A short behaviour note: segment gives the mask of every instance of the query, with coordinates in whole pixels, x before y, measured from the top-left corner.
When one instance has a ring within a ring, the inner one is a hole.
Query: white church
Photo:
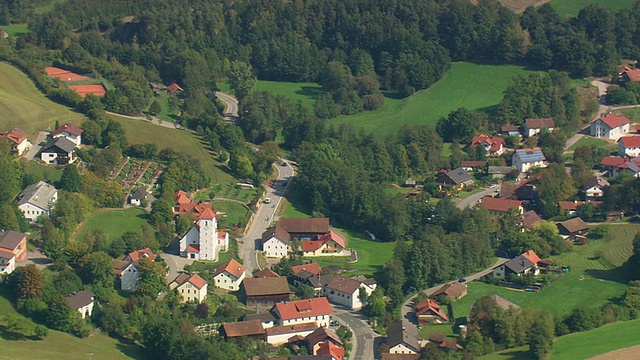
[[[218,229],[216,215],[212,209],[206,208],[199,216],[193,227],[181,238],[179,242],[181,255],[189,259],[218,261],[218,251],[228,251],[229,235],[227,232],[219,232]]]

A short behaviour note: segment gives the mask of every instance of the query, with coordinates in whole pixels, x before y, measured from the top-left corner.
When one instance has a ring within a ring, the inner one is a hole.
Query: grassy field
[[[591,4],[597,4],[604,8],[615,11],[625,8],[630,8],[635,4],[636,0],[553,0],[549,3],[556,11],[560,17],[577,16],[580,10]]]
[[[458,336],[454,333],[452,324],[425,324],[419,326],[419,333],[422,339],[429,339],[429,334],[434,333],[442,333],[449,337],[456,337]]]
[[[233,202],[223,201],[213,201],[214,209],[218,212],[223,212],[224,214],[218,216],[223,224],[231,227],[235,225],[239,225],[239,227],[244,228],[246,225],[250,216],[250,211],[242,205]]]
[[[316,97],[322,92],[322,88],[319,84],[315,83],[299,82],[301,83],[291,82],[268,81],[262,80],[257,80],[253,90],[256,91],[268,91],[277,94],[283,95],[294,102],[301,101],[306,108],[312,111],[314,106]],[[233,92],[230,88],[228,83],[219,83],[218,86],[221,91],[229,94],[233,94]]]
[[[361,234],[341,228],[334,227],[337,231],[346,236],[347,240],[347,248],[354,249],[358,252],[358,262],[354,263],[348,263],[349,257],[313,257],[313,261],[318,263],[322,266],[338,265],[345,269],[352,270],[354,274],[372,275],[382,270],[382,266],[390,259],[393,254],[395,243],[374,241],[367,239],[365,234]],[[304,211],[288,201],[284,201],[281,216],[286,217],[301,217],[305,218],[310,217]]]
[[[169,100],[170,98],[169,94],[165,92],[161,92],[160,96],[155,97],[154,100],[157,100],[161,106],[162,110],[160,114],[156,115],[162,120],[171,122],[175,122],[177,116],[179,112],[179,109],[172,105]]]
[[[609,151],[616,151],[617,147],[616,144],[608,142],[608,141],[591,137],[583,137],[568,149],[569,151],[573,151],[577,148],[583,146],[595,146],[596,148],[600,148],[605,149]]]
[[[16,37],[24,35],[28,33],[29,32],[27,24],[13,24],[11,25],[7,25],[0,27],[0,28],[5,30],[12,37]]]
[[[93,359],[143,359],[142,349],[133,345],[121,344],[116,340],[99,333],[88,338],[80,339],[71,335],[57,331],[49,330],[49,335],[41,341],[25,340],[6,340],[0,334],[0,359],[71,359],[86,360],[88,352],[94,354]],[[8,299],[4,287],[0,287],[0,314],[18,314]]]
[[[83,227],[78,232],[75,236],[76,239],[81,240],[92,230],[96,228],[101,228],[105,230],[108,235],[109,242],[120,237],[126,232],[131,231],[135,232],[139,230],[144,222],[146,221],[147,215],[144,210],[137,208],[131,208],[124,210],[100,210],[88,219]]]
[[[27,76],[18,69],[6,63],[0,63],[0,129],[9,129],[17,127],[28,133],[31,137],[35,137],[39,130],[52,130],[56,120],[62,124],[68,122],[79,124],[86,120],[83,115],[73,112],[69,108],[53,102],[46,98],[35,86]]]
[[[571,271],[538,293],[530,293],[514,290],[479,282],[470,283],[468,287],[468,295],[455,303],[455,313],[458,318],[466,316],[469,312],[471,306],[479,297],[495,294],[515,303],[521,307],[549,311],[549,304],[554,304],[551,310],[557,314],[564,315],[576,307],[585,306],[592,307],[604,304],[620,296],[626,290],[626,281],[622,272],[618,267],[624,263],[631,255],[633,238],[640,229],[640,225],[635,224],[611,225],[610,235],[601,240],[593,240],[587,245],[579,247],[568,253],[549,258],[559,265],[571,267]]]
[[[36,174],[43,177],[46,182],[50,183],[54,183],[59,181],[62,175],[62,169],[60,169],[53,167],[42,165],[33,161],[25,162],[25,167],[29,173]]]
[[[170,128],[166,128],[143,120],[131,119],[112,115],[108,115],[113,119],[121,123],[126,132],[129,144],[156,143],[159,149],[169,148],[184,153],[190,157],[199,160],[202,166],[214,183],[236,183],[235,179],[226,171],[226,167],[216,161],[206,144],[192,132],[184,130],[178,130]]]
[[[632,321],[613,323],[590,331],[572,334],[556,338],[554,345],[554,350],[549,360],[563,360],[586,359],[618,349],[634,346],[640,344],[640,339],[637,334],[637,329],[640,328],[640,319]],[[527,346],[524,346],[498,352],[478,358],[482,360],[533,360],[534,358],[529,355]]]
[[[640,122],[640,108],[634,108],[630,109],[622,110],[621,111],[626,117],[630,119],[631,122]]]
[[[379,135],[387,135],[397,131],[403,124],[424,124],[434,126],[441,117],[445,117],[452,111],[462,107],[470,109],[482,109],[497,105],[502,98],[503,92],[514,76],[528,72],[524,68],[516,66],[481,65],[462,62],[454,63],[446,75],[429,89],[420,91],[405,99],[399,99],[385,98],[384,106],[375,111],[340,117],[328,121],[332,124],[348,123]]]

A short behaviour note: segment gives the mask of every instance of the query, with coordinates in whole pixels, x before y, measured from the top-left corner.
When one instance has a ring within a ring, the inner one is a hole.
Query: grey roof
[[[245,315],[242,321],[259,320],[264,323],[267,322],[273,322],[277,321],[273,314],[269,312],[264,312],[266,313],[251,314]]]
[[[29,203],[42,209],[48,211],[51,209],[55,201],[54,198],[58,191],[51,185],[43,181],[38,181],[40,182],[28,186],[21,192],[18,198],[18,205]]]
[[[521,255],[517,257],[513,259],[512,259],[505,263],[505,266],[515,273],[518,274],[522,273],[527,269],[531,268],[535,265],[528,259],[522,255]]]
[[[467,181],[472,179],[472,176],[465,170],[461,168],[457,168],[450,171],[445,174],[454,182],[454,183],[459,184]]]
[[[335,277],[332,275],[319,275],[317,276],[313,276],[306,279],[306,280],[312,287],[317,288],[321,288],[328,285],[333,279]]]
[[[420,351],[420,341],[418,335],[417,327],[409,322],[408,320],[404,319],[393,323],[387,330],[387,344],[389,347],[393,347],[399,344],[404,344],[409,346],[416,351]]]
[[[139,199],[137,200],[147,199],[148,195],[149,195],[147,191],[144,188],[140,187],[131,195],[132,200],[133,199]]]
[[[92,303],[95,297],[95,294],[89,290],[83,290],[68,296],[66,298],[67,303],[72,310],[77,310],[83,307]]]
[[[47,150],[51,149],[55,147],[56,147],[68,153],[74,150],[76,146],[76,144],[65,137],[58,137],[48,144],[42,149],[42,152],[48,152]]]
[[[506,166],[489,166],[488,169],[488,173],[491,174],[509,174],[512,170],[516,169],[514,167]]]
[[[23,233],[10,230],[0,231],[0,247],[3,248],[8,249],[12,251],[18,246],[21,240],[28,235]]]

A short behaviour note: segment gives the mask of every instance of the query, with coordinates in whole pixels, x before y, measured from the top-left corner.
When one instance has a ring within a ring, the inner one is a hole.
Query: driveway
[[[53,260],[48,258],[42,253],[37,249],[33,251],[28,251],[25,259],[20,261],[16,262],[16,267],[27,266],[25,265],[34,264],[38,268],[42,270],[43,269],[53,263]]]
[[[178,276],[178,273],[183,271],[185,265],[188,265],[194,262],[194,260],[185,258],[180,256],[177,250],[177,243],[175,240],[173,245],[172,243],[172,249],[176,251],[172,253],[164,253],[161,255],[162,259],[166,262],[168,269],[166,276],[167,281],[170,282]]]
[[[40,151],[42,147],[40,144],[45,142],[47,137],[50,133],[46,131],[40,131],[37,136],[35,142],[33,142],[31,147],[28,151],[24,156],[28,161],[33,160]]]
[[[360,314],[335,305],[333,305],[334,310],[333,317],[338,319],[340,323],[345,325],[350,328],[353,333],[351,341],[353,345],[350,356],[351,359],[374,359],[374,348],[376,344],[381,342],[383,338],[382,336],[375,333],[368,324],[365,317]]]
[[[487,189],[475,194],[473,194],[461,200],[456,206],[458,208],[462,210],[468,207],[472,207],[479,203],[480,199],[486,196],[495,195],[498,188],[494,188],[492,189]]]

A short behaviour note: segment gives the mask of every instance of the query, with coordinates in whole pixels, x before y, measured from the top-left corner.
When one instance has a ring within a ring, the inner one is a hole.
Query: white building
[[[629,133],[630,125],[630,120],[624,116],[618,116],[612,113],[607,114],[602,116],[590,125],[590,135],[599,138],[603,138],[617,140],[621,137],[626,135]]]
[[[240,286],[245,277],[246,267],[234,259],[232,258],[217,268],[217,269],[213,275],[216,287],[231,291],[236,291],[240,290]]]
[[[525,119],[524,130],[526,136],[529,137],[533,136],[539,133],[544,129],[552,132],[555,128],[554,118],[540,118],[538,119]]]
[[[77,146],[81,145],[81,134],[83,133],[83,129],[78,126],[74,124],[64,124],[52,132],[51,131],[51,135],[54,139],[62,137],[66,138],[72,142]]]
[[[340,276],[336,276],[322,289],[322,295],[327,297],[330,302],[332,303],[346,306],[354,310],[360,310],[365,304],[360,299],[360,289],[363,288],[367,295],[370,296],[377,286],[374,279],[367,279],[359,280]]]
[[[182,302],[187,302],[192,301],[200,303],[206,298],[208,287],[207,282],[197,274],[190,275],[185,273],[180,273],[169,285],[169,289],[176,289],[182,298]]]
[[[403,320],[398,321],[387,328],[387,346],[388,344],[390,354],[418,354],[421,349],[421,343],[416,326],[412,324],[404,318]]]
[[[311,323],[316,324],[316,326],[328,327],[333,309],[326,297],[315,298],[293,301],[287,301],[276,303],[270,312],[276,317],[279,326],[284,326]]]
[[[228,233],[218,231],[216,215],[211,209],[207,208],[200,214],[199,218],[194,225],[179,241],[181,255],[182,254],[190,259],[217,261],[219,251],[225,251],[228,249],[229,237]]]
[[[262,235],[262,249],[266,257],[271,258],[281,258],[287,256],[291,249],[290,243],[291,237],[288,232],[279,226],[275,226],[267,229]]]
[[[30,222],[35,221],[39,216],[50,217],[50,213],[58,197],[57,190],[51,185],[40,180],[39,182],[28,186],[22,191],[18,197],[18,207],[23,213],[25,218]]]
[[[44,146],[40,154],[40,159],[45,163],[51,165],[66,165],[75,162],[76,158],[75,152],[76,144],[65,137],[60,137],[52,140],[49,144]]]
[[[303,323],[305,324],[300,324],[281,326],[277,326],[265,329],[266,335],[266,340],[268,344],[275,346],[286,344],[291,337],[298,336],[303,338],[310,334],[317,329],[318,326],[313,323]]]
[[[546,159],[542,151],[538,146],[533,148],[518,149],[512,156],[512,164],[520,173],[524,173],[535,167],[547,167]]]
[[[95,294],[88,290],[83,290],[66,297],[67,303],[71,309],[80,312],[81,316],[83,319],[88,316],[91,317],[94,305]]]
[[[618,142],[618,153],[623,156],[627,156],[633,158],[640,156],[640,136],[626,136],[620,138]]]
[[[128,261],[116,260],[112,260],[112,266],[120,282],[120,289],[127,291],[136,291],[139,285],[140,273],[138,268],[136,262]]]
[[[610,186],[610,183],[606,180],[600,177],[593,177],[585,181],[583,188],[585,192],[585,196],[588,198],[598,198],[603,197],[604,192],[604,188]]]
[[[28,149],[33,145],[27,140],[27,134],[17,128],[15,128],[8,132],[0,132],[0,137],[4,137],[8,139],[10,143],[11,149],[10,151],[19,155],[21,155]]]
[[[15,269],[15,255],[11,253],[0,250],[0,275],[7,275],[12,273]]]

